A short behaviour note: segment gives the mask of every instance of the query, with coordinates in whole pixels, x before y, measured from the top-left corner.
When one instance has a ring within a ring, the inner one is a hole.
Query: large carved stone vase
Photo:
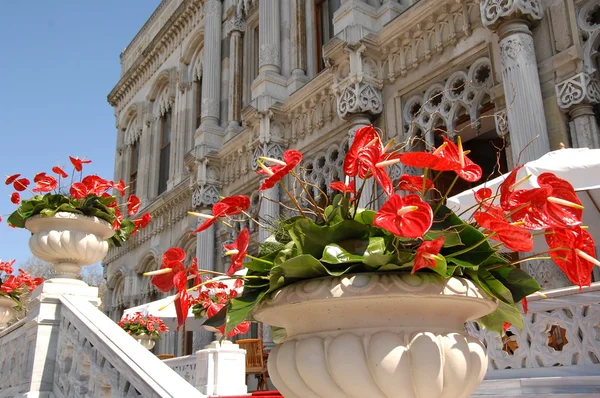
[[[6,324],[14,318],[16,314],[15,307],[17,307],[17,303],[10,298],[2,295],[0,295],[0,330],[6,326]]]
[[[35,216],[27,220],[25,226],[32,234],[29,243],[30,249],[34,255],[44,261],[52,263],[56,274],[55,280],[59,279],[71,283],[84,283],[79,280],[82,267],[99,262],[106,256],[109,246],[107,241],[114,233],[109,223],[96,217],[91,217],[65,212],[60,212],[51,217]]]
[[[465,332],[464,323],[493,312],[497,305],[496,301],[481,291],[470,281],[460,278],[443,279],[434,274],[422,273],[415,275],[404,273],[367,273],[338,277],[329,277],[303,281],[286,287],[277,292],[254,312],[256,319],[270,325],[285,327],[287,334],[286,340],[272,350],[268,360],[268,369],[271,381],[286,398],[453,398],[469,397],[477,388],[485,375],[488,362],[486,350],[482,343]]]

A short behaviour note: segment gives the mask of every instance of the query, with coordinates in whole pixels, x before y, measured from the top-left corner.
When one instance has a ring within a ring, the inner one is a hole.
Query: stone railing
[[[200,392],[133,339],[85,298],[72,295],[47,296],[42,285],[35,291],[28,317],[0,333],[0,398],[19,396],[96,397],[204,397]]]
[[[197,367],[196,365],[197,361],[195,355],[189,355],[187,356],[180,357],[164,360],[163,362],[183,378],[189,383],[193,385],[195,384],[196,369]]]
[[[479,328],[473,323],[466,326],[472,335],[480,339],[488,347],[489,363],[487,379],[507,378],[544,377],[570,375],[600,374],[600,336],[599,332],[600,318],[600,282],[586,288],[571,287],[545,291],[543,295],[529,296],[529,312],[524,315],[524,326],[521,332],[513,325],[503,339],[495,333]]]

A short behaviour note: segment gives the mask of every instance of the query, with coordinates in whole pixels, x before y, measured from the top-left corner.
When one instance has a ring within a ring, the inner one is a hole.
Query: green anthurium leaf
[[[224,336],[226,336],[236,327],[241,323],[248,320],[248,321],[252,320],[250,313],[258,304],[263,298],[267,292],[265,291],[253,291],[252,293],[246,294],[237,298],[232,299],[227,307],[226,319],[226,326]]]
[[[278,252],[284,248],[285,243],[281,242],[276,239],[275,234],[268,237],[260,246],[260,256],[263,257],[270,255],[270,254]]]
[[[500,301],[498,304],[498,308],[492,313],[476,320],[479,324],[492,331],[502,334],[503,330],[504,322],[507,322],[522,330],[523,326],[523,321],[521,312],[516,304],[510,304]]]
[[[364,262],[367,266],[374,267],[379,267],[385,265],[394,260],[395,256],[393,253],[386,253],[386,240],[382,237],[371,237],[367,248],[364,254]]]
[[[330,244],[325,247],[321,261],[330,264],[357,263],[362,263],[364,260],[364,256],[359,254],[354,254],[348,251],[344,248],[337,244]],[[365,249],[367,246],[365,243]]]
[[[330,275],[333,276],[339,276],[345,274],[355,267],[358,264],[353,264],[340,270],[332,270],[327,268],[318,260],[312,256],[304,254],[290,259],[287,261],[275,267],[271,271],[272,275],[281,275],[287,279],[307,279]]]
[[[424,235],[423,239],[427,241],[434,240],[442,236],[444,237],[444,243],[443,247],[447,248],[451,247],[460,246],[464,247],[464,245],[457,230],[453,228],[446,230],[430,230]]]
[[[281,344],[287,337],[287,333],[285,329],[285,328],[278,327],[274,326],[270,326],[271,335],[275,344]]]
[[[26,219],[22,216],[19,210],[16,211],[15,211],[8,217],[7,221],[8,223],[16,228],[24,228]]]
[[[487,293],[492,296],[497,298],[502,301],[511,304],[515,302],[510,290],[506,287],[489,272],[483,268],[479,268],[477,271],[473,270],[466,270],[466,274],[475,284],[483,289]]]
[[[440,275],[445,278],[448,277],[447,263],[445,258],[441,255],[440,258],[436,260],[436,266],[432,268],[427,268],[434,272],[438,273]]]
[[[276,240],[281,243],[286,244],[292,240],[292,237],[290,236],[289,229],[299,220],[305,219],[305,217],[299,216],[295,216],[288,219],[282,220],[279,224],[277,230],[274,235]]]
[[[506,266],[489,272],[510,291],[515,302],[520,302],[523,298],[540,290],[541,288],[537,281],[534,278],[524,271],[514,266]]]
[[[292,241],[286,244],[283,249],[276,253],[276,255],[274,258],[274,265],[276,266],[281,264],[293,257],[297,256],[298,252],[294,242]]]
[[[389,263],[384,265],[377,270],[379,271],[384,271],[388,272],[397,271],[410,271],[412,268],[414,264],[410,262],[403,265],[398,265],[393,263]]]
[[[217,328],[222,326],[226,321],[227,314],[227,310],[228,310],[227,306],[224,306],[219,312],[212,317],[205,320],[202,324],[202,325],[209,326]],[[203,316],[202,313],[204,311],[196,311],[194,315],[196,318],[200,318]],[[197,313],[201,316],[197,317],[196,317],[196,313]]]
[[[359,208],[354,218],[354,220],[364,225],[367,225],[372,226],[376,213],[375,211],[366,209]]]
[[[250,270],[256,271],[260,273],[268,273],[268,272],[273,266],[273,264],[269,264],[261,261],[253,260],[251,261],[245,262],[243,263],[244,267]],[[269,261],[273,261],[271,260],[266,260]],[[269,256],[272,257],[274,256]]]
[[[352,220],[345,220],[334,225],[330,226],[319,226],[309,219],[303,218],[296,221],[289,229],[289,233],[295,243],[299,253],[311,255],[316,258],[320,258],[326,246],[332,243],[338,243],[345,240],[355,239],[364,237],[368,232],[368,227]]]

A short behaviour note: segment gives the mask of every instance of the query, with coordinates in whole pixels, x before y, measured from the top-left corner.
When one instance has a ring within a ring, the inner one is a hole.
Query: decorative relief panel
[[[345,177],[343,170],[343,165],[344,159],[349,147],[348,139],[344,139],[341,143],[332,143],[327,150],[304,160],[301,164],[301,172],[306,180],[323,190],[330,198],[335,193],[329,186],[332,182],[339,181],[344,181]],[[313,196],[321,194],[315,187]]]
[[[583,103],[595,104],[600,102],[600,87],[597,80],[586,73],[582,72],[558,84],[556,87],[557,98],[559,106],[563,109],[567,109],[576,104]]]
[[[533,368],[580,365],[598,365],[600,361],[600,340],[599,336],[600,314],[600,305],[574,306],[538,312],[530,312],[524,316],[524,327],[521,332],[514,326],[509,329],[511,336],[503,340],[498,334],[485,329],[481,329],[474,323],[467,324],[468,332],[482,341],[487,347],[489,359],[489,370]],[[513,341],[512,347],[519,347],[510,354],[506,349],[507,340]],[[562,328],[566,332],[561,336],[556,336],[553,332]]]
[[[598,70],[598,52],[600,45],[600,3],[596,0],[587,0],[578,12],[577,21],[581,37],[584,43],[584,63],[585,71],[592,77],[598,78],[597,74]]]
[[[446,80],[432,85],[423,93],[415,94],[407,99],[403,108],[404,132],[408,137],[429,132],[434,128],[441,128],[451,133],[455,131],[457,119],[464,115],[468,115],[473,126],[478,128],[481,106],[490,100],[490,90],[493,86],[491,65],[488,58],[481,58],[472,64],[470,68],[455,72]]]

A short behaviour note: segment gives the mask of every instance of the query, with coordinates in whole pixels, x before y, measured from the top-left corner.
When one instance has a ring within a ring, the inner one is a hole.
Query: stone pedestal
[[[224,340],[222,344],[215,341],[202,350],[196,352],[196,370],[195,387],[203,394],[210,396],[229,396],[244,395],[248,393],[245,381],[245,361],[246,351],[238,347],[240,346]]]

